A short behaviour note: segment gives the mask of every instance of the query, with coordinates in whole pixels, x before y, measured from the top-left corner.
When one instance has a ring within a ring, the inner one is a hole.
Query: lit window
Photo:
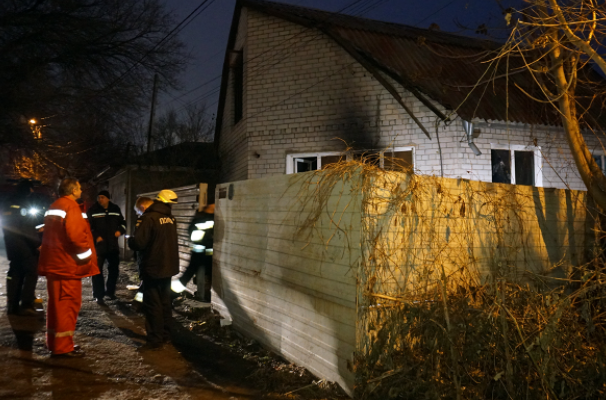
[[[541,157],[540,148],[532,146],[510,145],[512,146],[492,145],[491,156],[492,182],[499,183],[504,183],[542,187],[542,180]]]

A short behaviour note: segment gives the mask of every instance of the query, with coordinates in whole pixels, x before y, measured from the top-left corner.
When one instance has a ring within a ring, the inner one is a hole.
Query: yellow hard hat
[[[173,204],[178,203],[178,197],[176,193],[171,190],[163,190],[158,193],[156,199],[164,203],[171,203]]]

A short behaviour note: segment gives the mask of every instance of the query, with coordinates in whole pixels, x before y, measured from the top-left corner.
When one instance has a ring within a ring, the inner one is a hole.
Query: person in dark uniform
[[[195,214],[189,226],[188,231],[192,245],[192,251],[190,257],[190,263],[178,281],[185,287],[192,277],[196,274],[196,282],[198,289],[197,297],[204,301],[209,303],[211,299],[212,273],[213,242],[214,230],[214,214],[215,204],[209,204]]]
[[[153,199],[146,197],[138,197],[135,204],[134,209],[138,217],[136,221],[135,228],[136,229],[140,226],[142,216],[146,209],[153,204]],[[139,268],[139,278],[142,274],[141,271],[142,255],[140,251],[134,251],[134,256],[136,261]],[[143,295],[143,286],[142,282],[141,282],[136,295],[134,301],[142,303]]]
[[[171,204],[176,204],[178,199],[176,194],[169,190],[162,190],[152,204],[142,214],[140,222],[133,235],[128,240],[129,248],[135,251],[140,251],[140,271],[143,287],[143,309],[146,320],[147,343],[140,350],[157,349],[170,340],[170,326],[172,322],[171,293],[171,278],[179,272],[179,261],[177,231],[176,221],[171,211]]]
[[[90,207],[87,214],[94,240],[97,254],[97,262],[100,273],[92,277],[93,296],[98,303],[103,304],[103,298],[106,296],[113,300],[116,299],[115,293],[117,281],[119,273],[119,265],[120,261],[118,239],[126,230],[126,223],[119,207],[110,201],[110,195],[107,190],[103,190],[98,193],[97,199],[97,203]],[[105,281],[103,271],[103,265],[107,259],[108,265],[108,269],[107,282]]]
[[[41,233],[43,226],[43,206],[33,193],[32,183],[28,181],[22,181],[17,186],[17,191],[9,200],[2,213],[2,225],[7,254],[10,263],[7,278],[7,313],[33,316],[38,315],[34,306],[36,285],[38,280],[37,268],[39,256],[39,248],[41,244]]]

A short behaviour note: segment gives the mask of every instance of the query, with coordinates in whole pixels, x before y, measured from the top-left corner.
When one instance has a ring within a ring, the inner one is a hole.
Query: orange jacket
[[[81,278],[99,274],[99,271],[93,238],[89,227],[77,202],[68,197],[61,197],[51,205],[45,215],[43,237],[38,268],[39,275],[68,279]]]

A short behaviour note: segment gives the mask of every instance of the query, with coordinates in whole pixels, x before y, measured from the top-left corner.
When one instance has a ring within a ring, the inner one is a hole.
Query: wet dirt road
[[[83,280],[83,305],[79,317],[74,341],[87,353],[83,359],[69,359],[51,358],[44,344],[44,312],[39,312],[39,317],[7,316],[6,311],[5,279],[8,266],[3,240],[0,236],[0,369],[0,399],[180,399],[255,399],[264,397],[245,381],[254,366],[210,341],[197,337],[186,328],[185,321],[177,315],[177,322],[173,328],[172,343],[157,351],[140,352],[136,349],[145,342],[143,317],[132,309],[131,302],[134,292],[125,289],[127,279],[122,273],[119,285],[118,300],[110,301],[103,307],[92,301],[90,278]],[[46,300],[45,280],[41,277],[38,283],[37,294]]]

